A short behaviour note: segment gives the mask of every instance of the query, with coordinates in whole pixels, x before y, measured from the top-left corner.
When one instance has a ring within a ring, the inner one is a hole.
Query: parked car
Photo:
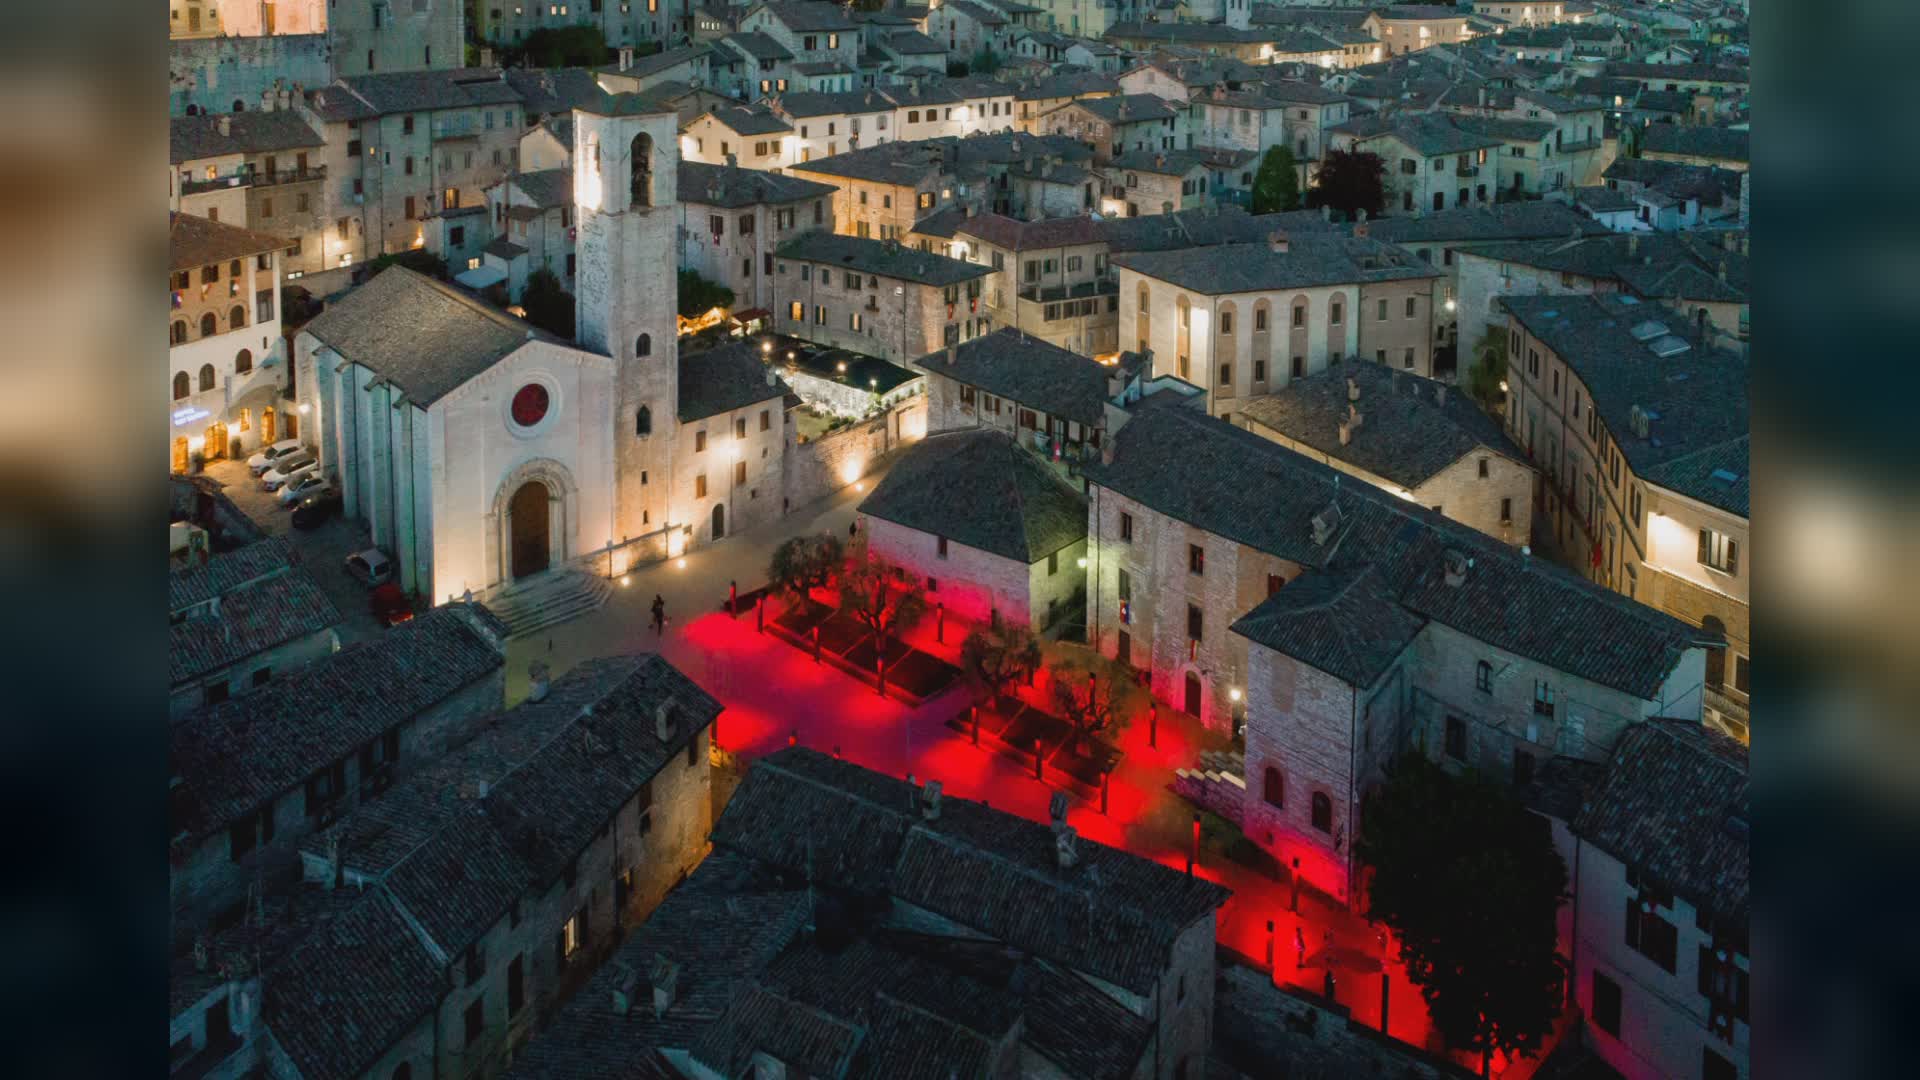
[[[396,583],[390,582],[376,587],[371,594],[370,604],[372,612],[384,626],[393,626],[411,620],[414,616],[409,599]]]
[[[271,444],[248,458],[246,464],[253,475],[257,477],[266,472],[276,458],[302,449],[302,445],[298,439],[285,439]]]
[[[315,528],[343,509],[343,496],[330,485],[326,485],[316,494],[310,494],[293,509],[291,520],[293,527],[304,530]]]
[[[277,495],[278,502],[284,508],[291,508],[297,505],[308,496],[313,495],[330,486],[318,466],[314,465],[292,477],[282,488]]]
[[[272,466],[261,476],[260,481],[263,489],[270,492],[278,490],[291,479],[315,464],[314,459],[304,452],[290,455],[283,455],[276,459]]]
[[[392,577],[392,563],[378,548],[370,548],[347,556],[345,562],[347,573],[371,587],[376,587],[387,583]]]

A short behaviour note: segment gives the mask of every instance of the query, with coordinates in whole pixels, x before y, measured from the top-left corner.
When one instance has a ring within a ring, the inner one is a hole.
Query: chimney
[[[494,53],[491,47],[482,47],[479,52],[479,66],[484,67],[490,67],[494,66]]]
[[[767,367],[764,372],[766,385],[772,387],[777,385],[777,377],[772,367]]]
[[[737,155],[730,152],[724,155],[724,160],[726,167],[730,170],[737,169]]]
[[[231,116],[223,114],[218,118],[217,127],[219,134],[225,138],[231,135]]]
[[[1447,586],[1456,588],[1463,584],[1468,570],[1472,562],[1465,553],[1456,549],[1448,549],[1444,555],[1444,581]]]
[[[938,820],[940,814],[942,795],[942,783],[937,780],[931,780],[921,790],[921,811],[923,819],[930,821]]]
[[[676,712],[671,703],[662,703],[655,708],[655,735],[663,743],[670,742],[676,736],[678,724]]]
[[[1351,440],[1352,431],[1350,423],[1343,419],[1338,426],[1338,436],[1340,445],[1345,446],[1349,445]]]
[[[957,344],[947,346],[945,357],[945,361],[947,365],[951,366],[957,361]]]
[[[680,965],[667,958],[664,954],[656,953],[651,967],[650,976],[656,1018],[661,1017],[675,1002]]]
[[[1333,208],[1329,205],[1323,205],[1321,208],[1323,221],[1330,223],[1332,222]]]
[[[1351,402],[1357,402],[1360,398],[1361,391],[1358,382],[1354,377],[1348,376],[1346,380],[1348,400]]]
[[[624,46],[619,49],[618,60],[618,70],[627,72],[632,66],[634,55],[634,48],[630,46]]]
[[[1289,239],[1287,233],[1281,230],[1277,230],[1269,235],[1268,244],[1271,251],[1277,253],[1286,253],[1289,249]]]
[[[1078,863],[1077,840],[1076,830],[1069,826],[1063,826],[1055,832],[1057,866],[1063,871],[1072,869]]]
[[[1101,464],[1106,465],[1112,465],[1114,461],[1114,442],[1110,434],[1101,441]]]
[[[1064,792],[1055,791],[1050,798],[1049,808],[1051,825],[1056,833],[1066,827],[1066,819],[1068,808],[1067,797]]]
[[[612,1010],[615,1015],[624,1017],[630,1014],[634,997],[637,992],[639,981],[639,975],[630,969],[620,967],[620,977],[616,982],[611,995]]]
[[[1729,270],[1727,261],[1723,259],[1719,264],[1717,274],[1719,281],[1724,284],[1728,281]]]
[[[1367,239],[1370,235],[1370,227],[1365,218],[1366,210],[1360,209],[1353,230],[1353,236],[1358,239]]]
[[[1444,407],[1447,395],[1447,388],[1445,383],[1437,384],[1435,389],[1436,403]]]
[[[1638,254],[1639,238],[1637,233],[1628,233],[1627,253],[1630,258]]]
[[[1172,215],[1174,208],[1174,204],[1170,201],[1163,201],[1162,206],[1163,215]]]
[[[1355,219],[1356,223],[1363,225],[1367,222],[1369,214],[1363,207],[1357,209]]]
[[[528,671],[530,686],[527,700],[534,703],[543,702],[547,697],[550,689],[549,668],[544,662],[536,661],[529,665]]]
[[[1352,429],[1357,430],[1363,425],[1363,414],[1357,409],[1357,405],[1350,402],[1349,406],[1348,423]]]
[[[264,112],[269,112],[273,110],[276,99],[276,95],[273,89],[269,88],[262,91],[260,96],[259,107],[259,111]]]

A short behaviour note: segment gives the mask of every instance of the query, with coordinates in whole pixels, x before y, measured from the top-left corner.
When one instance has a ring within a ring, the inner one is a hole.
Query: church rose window
[[[523,427],[531,427],[544,418],[547,413],[549,405],[549,395],[546,388],[536,383],[530,383],[519,389],[513,397],[511,405],[511,414],[515,423]]]

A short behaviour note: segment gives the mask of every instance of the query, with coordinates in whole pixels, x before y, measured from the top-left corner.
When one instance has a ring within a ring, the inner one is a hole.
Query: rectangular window
[[[1196,642],[1203,640],[1203,613],[1199,607],[1189,604],[1187,610],[1187,633],[1190,640]]]
[[[747,481],[747,463],[744,461],[737,461],[734,466],[734,482],[736,486],[744,486]]]
[[[1205,554],[1204,548],[1199,545],[1189,545],[1189,570],[1191,574],[1198,575],[1204,574]]]
[[[1120,517],[1120,538],[1122,542],[1131,543],[1133,538],[1133,519],[1129,513],[1121,512]]]
[[[1530,784],[1533,778],[1535,761],[1532,753],[1525,750],[1515,749],[1514,754],[1512,779],[1515,786],[1524,787]]]
[[[477,998],[468,1005],[464,1014],[464,1047],[471,1048],[478,1042],[484,1032],[484,1019],[483,1014],[484,996]]]
[[[1058,553],[1054,552],[1049,554],[1048,558],[1047,571],[1048,576],[1052,576],[1056,574],[1058,570]]]
[[[1629,898],[1626,902],[1625,941],[1628,946],[1636,950],[1670,974],[1676,971],[1677,928],[1653,911],[1642,910],[1642,903],[1652,902]]]
[[[1411,318],[1415,317],[1417,308],[1417,298],[1412,296],[1406,297],[1405,312],[1407,318]]]
[[[510,963],[508,970],[507,989],[507,1010],[509,1018],[516,1017],[525,1004],[524,957],[516,956]]]
[[[1462,762],[1467,761],[1467,740],[1464,720],[1459,717],[1450,715],[1445,718],[1444,741],[1444,752],[1449,757]]]
[[[1703,527],[1698,534],[1698,562],[1710,568],[1731,575],[1738,572],[1738,543],[1724,534]]]
[[[760,411],[758,418],[758,429],[763,432],[770,430],[770,410],[764,409]]]
[[[694,437],[694,449],[696,453],[704,452],[707,444],[707,433],[704,431],[696,431]]]
[[[707,494],[707,478],[705,474],[700,474],[695,476],[695,493],[697,498],[704,498]]]
[[[1549,683],[1536,679],[1536,684],[1533,710],[1536,714],[1551,718],[1555,713],[1555,690]]]
[[[948,556],[948,538],[939,536],[936,540],[936,554],[939,559],[946,559]]]
[[[1595,970],[1592,976],[1592,1019],[1597,1027],[1615,1037],[1619,1035],[1621,1025],[1622,997],[1620,985],[1601,971]]]
[[[804,305],[801,301],[794,301],[790,303],[789,316],[790,320],[796,322],[804,321],[805,314]]]
[[[583,913],[576,912],[563,925],[558,934],[558,957],[562,967],[580,950],[584,925]]]
[[[1263,359],[1254,360],[1253,367],[1253,382],[1260,383],[1266,381],[1266,361]]]

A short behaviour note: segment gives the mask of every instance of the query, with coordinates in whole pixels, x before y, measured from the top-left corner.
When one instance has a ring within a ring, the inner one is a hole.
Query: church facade
[[[576,112],[575,196],[579,235],[575,342],[562,341],[443,282],[396,267],[384,270],[306,325],[295,341],[299,394],[324,468],[341,488],[347,515],[367,521],[374,543],[393,556],[402,587],[441,602],[498,588],[573,561],[610,575],[779,515],[788,432],[783,404],[786,388],[746,345],[678,355],[674,245],[677,222],[675,116],[619,96],[601,113]]]

